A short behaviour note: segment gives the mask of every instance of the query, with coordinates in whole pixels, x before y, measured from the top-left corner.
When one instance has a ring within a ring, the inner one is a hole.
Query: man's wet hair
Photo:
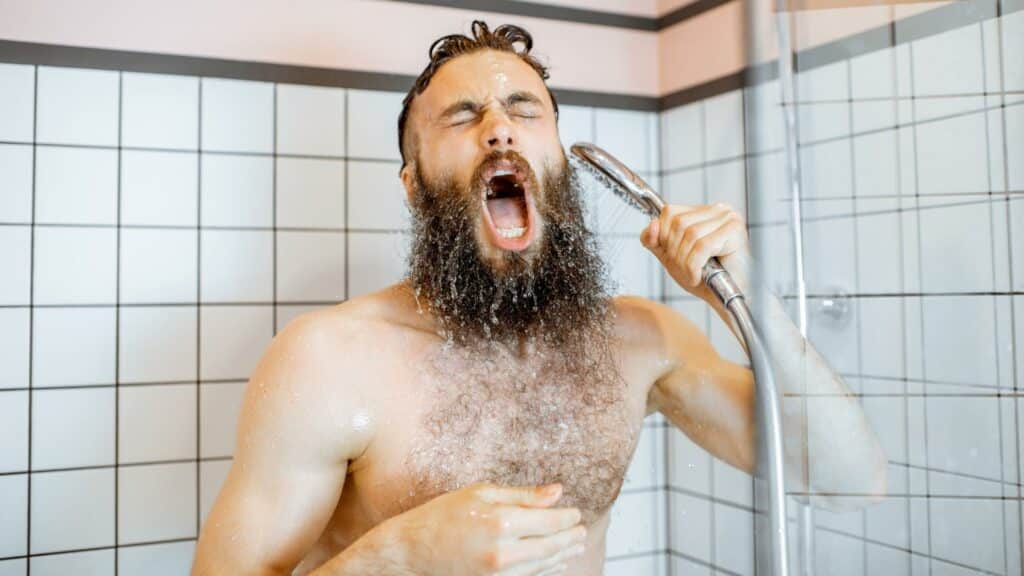
[[[488,49],[511,53],[516,55],[538,73],[544,81],[557,119],[558,111],[557,101],[546,83],[549,76],[547,67],[531,54],[533,43],[532,35],[521,27],[508,24],[502,25],[491,31],[486,23],[476,19],[471,25],[472,37],[461,34],[452,34],[440,38],[431,45],[428,51],[430,61],[417,78],[414,84],[403,100],[401,112],[398,121],[398,139],[403,169],[407,162],[407,145],[405,128],[413,99],[427,88],[432,78],[443,65],[456,57]]]

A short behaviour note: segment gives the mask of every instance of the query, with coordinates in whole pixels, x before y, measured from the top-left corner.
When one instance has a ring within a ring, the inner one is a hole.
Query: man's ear
[[[405,189],[407,202],[411,206],[413,203],[413,195],[415,191],[412,163],[406,163],[400,171],[400,177]]]

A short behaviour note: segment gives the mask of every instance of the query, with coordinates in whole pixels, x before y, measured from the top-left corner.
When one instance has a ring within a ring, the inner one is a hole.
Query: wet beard
[[[543,233],[528,250],[529,256],[505,250],[501,269],[482,259],[476,233],[481,208],[480,195],[474,190],[462,190],[450,178],[436,184],[425,182],[417,169],[415,177],[418,188],[411,206],[413,218],[413,239],[410,253],[408,278],[416,293],[417,301],[436,317],[443,335],[450,341],[464,345],[486,342],[514,344],[528,338],[559,347],[575,341],[578,345],[585,335],[605,334],[607,327],[609,302],[604,269],[593,234],[586,228],[578,191],[573,186],[568,166],[563,165],[561,170],[548,170],[545,178],[543,200],[537,202],[537,211],[544,224]]]

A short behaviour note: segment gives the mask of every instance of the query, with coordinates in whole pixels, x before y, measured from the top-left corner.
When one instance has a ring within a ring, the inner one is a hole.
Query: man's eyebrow
[[[467,98],[462,98],[444,109],[438,117],[443,120],[465,111],[477,111],[482,107],[479,103]],[[502,104],[505,108],[509,108],[517,104],[524,103],[542,105],[543,101],[536,95],[530,91],[520,90],[512,93],[502,100]]]
[[[507,108],[513,105],[521,103],[542,104],[542,100],[532,92],[524,90],[520,90],[512,93],[504,99],[503,104]]]
[[[439,118],[444,119],[464,111],[475,111],[480,107],[478,103],[468,99],[461,99],[445,108],[440,115]]]

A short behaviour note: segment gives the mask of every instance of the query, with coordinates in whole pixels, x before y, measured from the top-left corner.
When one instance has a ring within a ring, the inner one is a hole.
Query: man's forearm
[[[858,402],[841,378],[802,336],[776,297],[763,289],[756,292],[745,285],[746,299],[757,319],[760,333],[770,354],[782,397],[783,425],[787,438],[799,438],[786,453],[788,480],[802,489],[812,489],[821,495],[811,500],[826,500],[825,506],[838,509],[863,505],[864,499],[854,495],[870,497],[883,495],[886,489],[887,462],[883,451]],[[742,341],[731,317],[720,305],[715,308]]]
[[[366,533],[337,555],[310,573],[310,576],[410,576],[414,574],[404,567],[401,543],[398,536],[386,520]]]

